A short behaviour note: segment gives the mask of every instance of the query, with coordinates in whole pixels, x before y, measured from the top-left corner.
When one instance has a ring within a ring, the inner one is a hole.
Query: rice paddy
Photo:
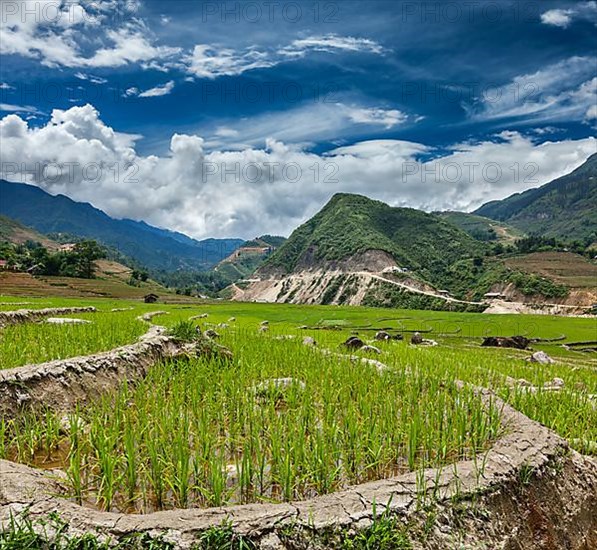
[[[0,419],[0,456],[46,469],[61,469],[70,499],[99,509],[141,513],[165,509],[298,500],[336,491],[345,487],[431,466],[445,468],[464,457],[479,460],[503,430],[498,406],[485,407],[471,386],[489,387],[524,413],[557,431],[582,453],[595,454],[597,418],[594,396],[597,392],[597,366],[590,354],[566,350],[561,343],[595,339],[595,319],[394,311],[359,308],[224,303],[149,306],[137,303],[87,300],[76,305],[95,305],[101,312],[79,316],[95,320],[93,325],[70,326],[26,325],[4,328],[0,333],[0,354],[14,365],[25,362],[13,342],[52,337],[62,354],[81,354],[136,339],[147,327],[134,319],[144,312],[164,310],[169,313],[153,321],[173,328],[186,321],[186,332],[211,329],[221,334],[218,342],[233,351],[233,360],[203,357],[164,362],[153,367],[147,377],[64,416],[49,410],[42,415],[26,414],[12,420]],[[480,348],[480,338],[487,335],[521,335],[551,340],[565,335],[565,340],[532,344],[557,359],[554,365],[527,363],[528,351]],[[354,333],[368,342],[381,327],[405,338],[374,343],[382,353],[373,355],[345,350],[340,344]],[[440,344],[432,348],[410,346],[408,337],[417,329]],[[339,356],[351,353],[375,359],[388,366],[380,372],[374,366]],[[26,362],[45,360],[56,352],[41,347],[38,353],[30,351]],[[93,327],[103,335],[91,341],[89,335],[65,332]],[[564,386],[556,392],[549,387],[556,377]],[[306,335],[317,341],[317,347],[302,345]],[[110,312],[114,308],[134,307],[132,311]],[[266,319],[269,330],[260,330]],[[471,384],[462,388],[457,380]]]
[[[12,368],[28,364],[44,362],[57,359],[62,359],[104,351],[136,341],[147,329],[146,325],[135,318],[139,314],[130,311],[122,312],[101,311],[93,313],[71,314],[60,317],[88,321],[83,324],[52,324],[43,319],[39,322],[10,325],[0,330],[0,369]]]

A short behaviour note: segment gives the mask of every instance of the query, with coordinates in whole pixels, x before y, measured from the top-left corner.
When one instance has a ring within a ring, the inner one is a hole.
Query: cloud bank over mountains
[[[243,150],[206,150],[204,140],[200,136],[176,134],[171,137],[169,153],[165,156],[141,155],[136,150],[137,136],[119,132],[104,123],[95,107],[88,105],[53,112],[50,121],[42,127],[32,127],[16,113],[0,120],[0,139],[2,143],[2,178],[36,184],[53,194],[62,193],[80,201],[87,201],[116,217],[127,217],[182,231],[196,237],[251,236],[266,232],[287,234],[299,223],[318,210],[331,195],[339,191],[361,193],[400,206],[408,206],[431,210],[447,209],[470,210],[487,201],[545,183],[579,166],[597,147],[596,138],[538,142],[533,137],[516,132],[502,132],[489,140],[460,143],[440,152],[428,144],[397,140],[368,140],[320,154],[269,139],[265,148],[247,148]]]

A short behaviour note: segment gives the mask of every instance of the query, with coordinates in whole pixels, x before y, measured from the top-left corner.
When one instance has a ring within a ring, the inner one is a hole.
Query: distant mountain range
[[[368,251],[377,251],[386,255],[381,262],[406,267],[430,285],[449,285],[458,292],[464,291],[466,280],[457,273],[463,264],[484,255],[486,242],[510,243],[526,234],[553,236],[565,240],[597,241],[597,153],[576,170],[541,187],[485,204],[472,214],[457,212],[426,213],[410,208],[395,208],[360,195],[336,194],[318,214],[295,230],[289,239],[267,236],[246,242],[240,239],[210,239],[198,241],[180,233],[154,227],[144,222],[113,218],[89,204],[76,202],[62,195],[53,196],[35,186],[0,180],[0,214],[13,218],[43,234],[59,233],[98,240],[150,269],[167,272],[208,270],[214,268],[221,275],[232,280],[249,276],[257,269],[259,277],[284,276],[307,269],[335,270],[348,261],[355,268],[368,268],[362,254]],[[241,247],[239,254],[232,254]]]
[[[241,239],[210,239],[198,241],[180,233],[154,227],[146,223],[125,219],[115,219],[89,204],[76,202],[63,195],[51,195],[36,186],[0,180],[0,214],[10,217],[44,234],[61,233],[96,240],[119,251],[123,255],[133,259],[148,268],[167,271],[184,270],[205,270],[213,267],[245,242]]]
[[[503,200],[489,202],[476,210],[474,214],[504,222],[528,234],[538,234],[550,237],[558,237],[569,241],[589,239],[597,242],[597,153],[590,157],[585,163],[571,173],[538,188],[528,190],[522,193],[515,194]]]

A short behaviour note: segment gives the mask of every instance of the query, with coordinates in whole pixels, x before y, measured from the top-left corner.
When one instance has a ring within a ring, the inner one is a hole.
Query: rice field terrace
[[[167,509],[299,500],[340,490],[344,487],[428,467],[448,468],[459,459],[472,458],[482,463],[484,454],[503,431],[499,406],[484,404],[473,386],[489,388],[517,409],[567,438],[572,447],[586,454],[597,454],[597,406],[597,364],[594,353],[579,352],[562,344],[596,340],[597,326],[595,318],[467,314],[337,307],[252,304],[217,302],[184,305],[148,304],[120,301],[43,299],[43,307],[66,305],[94,305],[98,312],[73,316],[94,321],[84,325],[23,324],[0,330],[0,363],[3,368],[100,351],[134,341],[149,328],[136,317],[151,311],[165,311],[152,322],[169,327],[174,337],[192,340],[199,331],[215,330],[218,343],[233,351],[233,358],[199,357],[166,361],[154,366],[146,377],[65,415],[50,410],[0,421],[0,457],[56,472],[63,480],[71,500],[102,510],[138,513]],[[506,336],[519,335],[542,340],[532,343],[533,350],[543,350],[556,360],[554,364],[528,363],[529,351],[479,347],[483,336]],[[354,334],[378,349],[348,351],[341,343]],[[435,347],[420,347],[409,344],[414,331],[439,343]],[[380,329],[404,339],[372,341]],[[385,368],[354,360],[354,356],[378,360]],[[317,345],[304,345],[305,337],[315,340]]]
[[[85,322],[81,324],[61,324],[49,322],[43,319],[39,322],[10,325],[0,330],[0,370],[35,363],[39,363],[57,359],[62,359],[104,351],[136,341],[147,330],[147,326],[136,318],[140,314],[133,311],[113,312],[109,310],[90,313],[81,313],[58,316],[55,319],[77,319]],[[37,309],[28,305],[23,307]]]

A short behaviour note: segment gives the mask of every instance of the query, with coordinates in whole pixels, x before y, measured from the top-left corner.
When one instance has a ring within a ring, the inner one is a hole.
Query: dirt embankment
[[[38,321],[46,317],[57,315],[63,315],[93,312],[97,311],[95,307],[64,307],[62,308],[27,309],[20,309],[22,310],[0,312],[0,327],[15,324]]]

